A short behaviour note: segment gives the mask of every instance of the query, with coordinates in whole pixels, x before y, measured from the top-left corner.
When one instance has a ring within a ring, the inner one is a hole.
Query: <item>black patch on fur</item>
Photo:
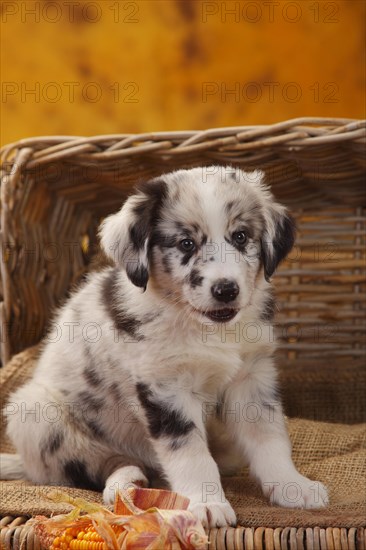
[[[85,368],[83,372],[84,376],[89,384],[96,387],[100,386],[101,382],[101,380],[95,371],[89,368]]]
[[[59,450],[62,445],[64,441],[64,433],[60,431],[56,431],[58,432],[53,433],[50,438],[48,444],[48,450],[50,454],[54,454],[55,453]]]
[[[225,211],[228,216],[230,216],[231,212],[233,208],[236,204],[236,202],[234,201],[229,201],[225,206]]]
[[[218,400],[216,403],[215,412],[218,419],[222,420],[223,414],[223,401],[222,399],[218,399]]]
[[[91,386],[96,387],[100,387],[104,384],[102,380],[98,375],[95,363],[91,352],[87,346],[85,346],[85,352],[87,357],[88,365],[83,369],[83,374],[86,380]]]
[[[135,338],[140,341],[144,339],[143,335],[138,333],[137,330],[140,325],[141,325],[141,321],[139,321],[135,318],[131,316],[124,316],[123,319],[120,319],[118,325],[118,329],[126,332]]]
[[[274,296],[271,294],[269,294],[266,299],[263,306],[263,309],[260,315],[260,320],[263,321],[272,321],[274,317],[276,309],[276,302]]]
[[[160,179],[151,180],[144,182],[139,183],[136,187],[136,191],[141,192],[145,195],[152,201],[156,204],[160,202],[166,198],[168,193],[168,186],[165,180],[158,178]]]
[[[160,180],[145,182],[137,186],[136,190],[142,193],[141,202],[135,207],[133,211],[137,219],[136,223],[130,226],[129,231],[131,241],[136,251],[144,248],[145,242],[155,224],[159,215],[160,206],[167,195],[167,183],[162,179]]]
[[[162,261],[163,268],[165,273],[170,274],[172,271],[171,265],[170,263],[169,256],[165,255],[162,255],[161,261]]]
[[[92,411],[96,412],[100,411],[103,408],[104,404],[104,399],[93,396],[93,395],[86,391],[82,391],[78,393],[78,399],[79,397],[81,403],[86,409],[90,408]]]
[[[129,261],[127,253],[126,272],[133,285],[146,289],[149,276],[148,267],[142,264],[139,260],[139,253],[143,250],[148,239],[156,226],[160,216],[160,212],[162,204],[167,195],[167,185],[165,181],[160,179],[160,180],[146,182],[137,186],[136,190],[138,193],[138,203],[132,210],[135,219],[129,227],[129,235],[132,249],[130,253],[131,257]]]
[[[127,314],[127,312],[117,306],[116,301],[116,294],[117,290],[116,287],[118,271],[115,267],[103,281],[102,290],[103,305],[104,305],[109,315],[113,321],[115,328],[120,332],[126,332],[134,339],[138,341],[143,340],[144,336],[138,331],[141,325],[141,321],[132,316]]]
[[[146,384],[142,383],[138,383],[136,387],[139,400],[145,411],[147,417],[150,433],[153,438],[158,438],[162,436],[177,437],[187,435],[195,426],[193,422],[185,419],[180,412],[168,408],[165,403],[154,400],[152,392]]]
[[[190,231],[187,226],[185,226],[182,222],[178,221],[175,221],[174,223],[177,230],[180,234],[185,233],[183,234],[188,234]]]
[[[53,431],[47,439],[41,446],[40,452],[43,463],[47,468],[47,461],[46,459],[48,455],[54,455],[61,447],[65,439],[63,431]]]
[[[201,286],[204,279],[199,273],[200,272],[196,269],[192,269],[189,276],[189,281],[190,285],[192,288],[196,288],[197,286]]]
[[[160,316],[161,312],[160,311],[157,311],[146,314],[142,318],[141,324],[146,324],[151,322]]]
[[[148,236],[148,228],[142,221],[142,224],[134,224],[130,226],[129,231],[130,239],[132,243],[135,250],[140,250],[144,248],[145,241]],[[144,205],[140,205],[133,210],[138,218],[142,217]],[[139,209],[141,209],[141,214],[139,214]]]
[[[262,240],[261,255],[266,280],[268,281],[281,261],[285,258],[292,248],[295,240],[296,232],[296,225],[294,219],[288,214],[276,222],[275,237],[273,243],[273,247],[274,251],[272,256],[268,252],[268,247],[269,243],[267,243]]]
[[[116,402],[120,402],[122,398],[121,395],[119,388],[119,386],[117,382],[113,382],[109,387],[108,390],[109,392],[113,397]]]
[[[105,434],[101,427],[100,427],[96,421],[92,420],[85,420],[85,422],[88,427],[90,431],[92,436],[96,439],[101,440],[105,439]]]
[[[179,233],[183,233],[187,230],[186,229],[182,222],[178,221],[175,221],[174,223],[176,228]]]
[[[256,204],[251,205],[250,209],[245,212],[246,219],[243,219],[243,213],[237,214],[232,220],[232,224],[241,224],[245,227],[254,230],[254,226],[258,224],[262,227],[264,226],[264,220],[262,212],[262,206],[258,203],[254,203]]]
[[[87,471],[86,465],[82,462],[76,459],[68,461],[64,465],[64,473],[66,478],[70,484],[74,487],[82,489],[86,489],[98,491],[101,491],[103,488],[102,484],[95,482],[89,475]]]
[[[174,221],[176,229],[180,236],[184,236],[186,238],[192,238],[193,236],[198,234],[200,230],[200,228],[198,224],[193,222],[186,225],[179,221]]]
[[[189,261],[195,253],[196,251],[194,248],[192,251],[185,253],[182,257],[181,261],[181,265],[187,265]]]
[[[167,479],[163,469],[161,465],[153,467],[148,466],[145,463],[142,467],[143,471],[149,482],[149,487],[171,490],[171,487]]]
[[[127,275],[133,284],[138,287],[146,289],[147,284],[149,277],[149,273],[147,268],[143,265],[140,264],[135,266],[135,262],[131,262],[126,264],[126,271]]]
[[[172,451],[174,451],[178,450],[183,447],[184,443],[184,440],[182,439],[173,439],[171,442],[170,447]]]
[[[152,232],[150,240],[150,245],[152,246],[156,246],[162,249],[165,248],[171,248],[175,247],[177,243],[178,237],[177,235],[165,235],[160,231],[156,229]]]

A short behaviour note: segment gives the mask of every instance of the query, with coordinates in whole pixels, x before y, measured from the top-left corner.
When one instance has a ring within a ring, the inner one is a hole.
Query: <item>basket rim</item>
[[[366,120],[346,118],[300,117],[268,125],[246,125],[212,128],[201,130],[149,132],[145,133],[120,133],[89,136],[63,135],[36,136],[22,139],[0,147],[0,159],[2,163],[9,161],[18,148],[30,150],[27,156],[27,167],[32,168],[40,164],[73,156],[86,160],[91,159],[108,161],[121,159],[130,155],[150,155],[164,157],[178,156],[203,151],[215,150],[223,153],[238,152],[275,146],[285,146],[290,149],[329,144],[366,138]]]
[[[295,527],[286,527],[269,528],[265,526],[255,528],[242,526],[215,528],[208,531],[209,542],[208,547],[212,549],[230,549],[234,547],[239,549],[250,548],[267,548],[267,544],[270,548],[282,548],[290,550],[305,546],[310,548],[319,547],[330,550],[335,548],[354,549],[360,545],[360,549],[366,541],[366,530],[362,527],[354,527],[346,528],[340,525],[325,528],[318,526],[313,528]],[[40,542],[34,530],[32,518],[21,516],[15,517],[10,515],[0,518],[0,540],[5,550],[11,550],[20,546],[27,550],[40,548]]]

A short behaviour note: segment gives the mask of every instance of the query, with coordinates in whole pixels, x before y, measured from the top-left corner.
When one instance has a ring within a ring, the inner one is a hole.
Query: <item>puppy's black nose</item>
[[[228,279],[219,279],[211,288],[211,292],[213,296],[216,300],[221,301],[227,303],[234,300],[238,296],[239,292],[239,287],[236,282]]]

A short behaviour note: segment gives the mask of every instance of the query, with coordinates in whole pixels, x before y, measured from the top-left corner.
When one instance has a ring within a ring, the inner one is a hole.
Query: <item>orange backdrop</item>
[[[362,0],[232,1],[146,1],[28,0],[6,1],[1,2],[2,46],[1,50],[2,94],[1,144],[31,136],[50,134],[90,135],[94,134],[206,128],[220,126],[270,123],[298,116],[365,117],[365,68],[364,27],[366,3]]]

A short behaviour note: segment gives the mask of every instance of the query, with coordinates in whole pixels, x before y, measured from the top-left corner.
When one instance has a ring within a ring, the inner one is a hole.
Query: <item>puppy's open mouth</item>
[[[239,310],[238,309],[230,308],[223,308],[223,309],[204,311],[206,312],[199,312],[211,320],[215,322],[222,322],[222,323],[230,321],[236,316]]]

